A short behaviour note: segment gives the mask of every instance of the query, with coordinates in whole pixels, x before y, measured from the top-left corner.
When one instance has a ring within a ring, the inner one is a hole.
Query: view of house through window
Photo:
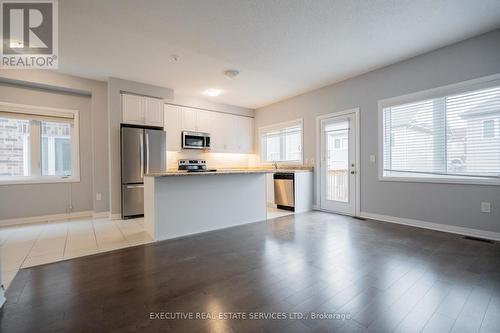
[[[348,148],[349,128],[349,121],[333,122],[325,126],[326,144],[327,149],[326,164],[327,172],[326,179],[327,183],[326,190],[326,199],[343,202],[348,202],[349,196],[349,176],[348,172],[349,166],[349,152]]]
[[[75,120],[66,114],[61,117],[36,114],[30,114],[10,112],[0,112],[0,181],[10,181],[35,179],[42,179],[48,177],[69,177],[74,175],[73,154],[78,140],[74,136],[73,128]]]
[[[383,176],[390,177],[419,177],[433,175],[455,177],[477,177],[496,178],[500,177],[500,86],[452,95],[383,108]]]
[[[71,149],[70,124],[66,123],[47,122],[43,121],[41,129],[42,144],[41,145],[42,175],[61,176],[71,176]]]
[[[261,130],[260,134],[261,140],[261,160],[264,162],[274,162],[280,161],[295,162],[302,161],[302,121],[291,124],[288,124],[282,127],[275,127],[265,130]]]
[[[0,177],[7,176],[30,176],[30,125],[28,120],[5,118],[0,115]]]

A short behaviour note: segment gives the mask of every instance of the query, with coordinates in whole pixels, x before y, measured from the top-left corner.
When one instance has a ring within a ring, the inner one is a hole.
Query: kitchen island
[[[255,222],[266,220],[266,174],[270,170],[223,170],[212,172],[181,172],[177,171],[148,174],[144,177],[144,198],[145,230],[156,241],[169,239]]]

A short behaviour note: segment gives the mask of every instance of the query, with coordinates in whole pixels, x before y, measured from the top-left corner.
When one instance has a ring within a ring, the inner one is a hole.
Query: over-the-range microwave
[[[182,149],[197,149],[208,150],[211,148],[210,135],[209,133],[197,132],[186,131],[182,131]]]

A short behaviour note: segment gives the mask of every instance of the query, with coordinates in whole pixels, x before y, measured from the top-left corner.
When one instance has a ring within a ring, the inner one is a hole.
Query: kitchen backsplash
[[[255,166],[257,158],[254,154],[219,153],[206,152],[202,152],[194,150],[185,150],[181,151],[167,151],[167,165],[168,169],[177,169],[177,163],[179,159],[205,159],[209,168],[234,168]]]

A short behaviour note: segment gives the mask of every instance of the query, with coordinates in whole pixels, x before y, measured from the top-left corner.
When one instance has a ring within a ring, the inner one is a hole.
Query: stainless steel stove
[[[213,172],[218,171],[215,169],[207,169],[206,161],[205,160],[197,159],[180,159],[178,162],[178,170],[180,171],[195,172]]]

